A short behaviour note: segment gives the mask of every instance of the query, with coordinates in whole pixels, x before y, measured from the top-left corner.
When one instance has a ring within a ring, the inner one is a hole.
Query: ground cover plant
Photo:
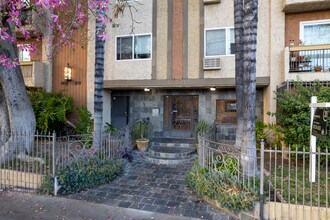
[[[71,161],[64,167],[57,171],[57,176],[58,182],[61,187],[58,193],[61,194],[70,194],[94,187],[102,184],[109,183],[124,173],[123,165],[123,161],[120,159],[101,159],[97,156],[82,156]],[[54,179],[52,176],[46,176],[43,185],[39,191],[42,193],[53,193]]]
[[[191,170],[187,175],[187,184],[198,197],[206,197],[219,203],[222,207],[230,210],[236,212],[249,210],[253,208],[255,203],[258,199],[258,190],[251,188],[243,187],[243,183],[237,180],[237,176],[225,171],[221,172],[216,172],[200,167],[196,162]]]

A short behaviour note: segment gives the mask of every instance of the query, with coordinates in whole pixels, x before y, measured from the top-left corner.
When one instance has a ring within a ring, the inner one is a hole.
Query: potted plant
[[[318,65],[314,66],[314,71],[317,72],[321,72],[322,70],[322,66],[321,65]]]
[[[148,137],[149,137],[149,123],[145,121],[141,120],[140,120],[138,121],[137,121],[133,131],[133,137],[135,137],[136,141],[137,149],[140,151],[145,151],[148,149],[149,141],[150,141]]]

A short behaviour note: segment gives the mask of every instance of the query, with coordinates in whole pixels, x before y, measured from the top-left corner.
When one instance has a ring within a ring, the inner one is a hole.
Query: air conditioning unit
[[[204,58],[203,62],[203,66],[204,70],[214,70],[221,69],[221,59],[218,57],[213,57],[211,58]]]

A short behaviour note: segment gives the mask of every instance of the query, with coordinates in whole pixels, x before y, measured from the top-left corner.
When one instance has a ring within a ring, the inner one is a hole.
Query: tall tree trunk
[[[101,21],[97,18],[104,15],[105,11],[98,9],[96,12],[96,21],[95,44],[95,65],[94,88],[94,127],[93,142],[93,146],[97,149],[101,148],[102,142],[102,134],[103,112],[103,89],[104,67],[104,48],[105,42],[98,35],[105,32],[106,25],[101,23]]]
[[[0,145],[0,161],[5,162],[14,153],[13,149],[19,149],[22,151],[28,152],[32,149],[34,133],[36,128],[36,124],[35,117],[32,106],[28,97],[21,70],[19,66],[12,68],[7,68],[0,64],[0,115],[1,115],[0,119],[1,129],[5,129],[7,134],[1,138]],[[13,60],[18,58],[18,50],[16,44],[7,40],[3,40],[0,44],[0,55],[4,55]],[[21,132],[27,135],[26,136],[23,145],[17,146],[17,142],[13,139],[13,133]],[[10,35],[13,35],[13,27],[6,22],[2,21],[1,23],[11,31]]]
[[[244,70],[243,65],[244,50],[243,33],[244,33],[243,24],[244,13],[243,6],[243,0],[234,0],[234,4],[235,36],[235,73],[236,95],[236,101],[237,117],[236,140],[235,145],[238,149],[242,147],[243,130],[243,122],[244,124],[243,117],[244,112],[243,110],[244,102],[243,79]]]
[[[242,157],[243,169],[244,174],[248,176],[253,176],[257,175],[256,145],[255,123],[256,111],[256,57],[257,35],[258,11],[258,0],[244,0],[244,9],[245,13],[244,20],[244,75],[243,79],[244,89],[244,106],[246,113],[244,116],[243,139],[243,153]]]

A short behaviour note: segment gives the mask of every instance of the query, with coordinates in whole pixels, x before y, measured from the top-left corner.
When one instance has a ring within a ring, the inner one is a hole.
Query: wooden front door
[[[173,96],[165,96],[165,112],[164,116],[165,130],[167,130],[168,135],[174,137],[192,137],[195,124],[198,122],[198,96],[182,96],[177,95]]]

